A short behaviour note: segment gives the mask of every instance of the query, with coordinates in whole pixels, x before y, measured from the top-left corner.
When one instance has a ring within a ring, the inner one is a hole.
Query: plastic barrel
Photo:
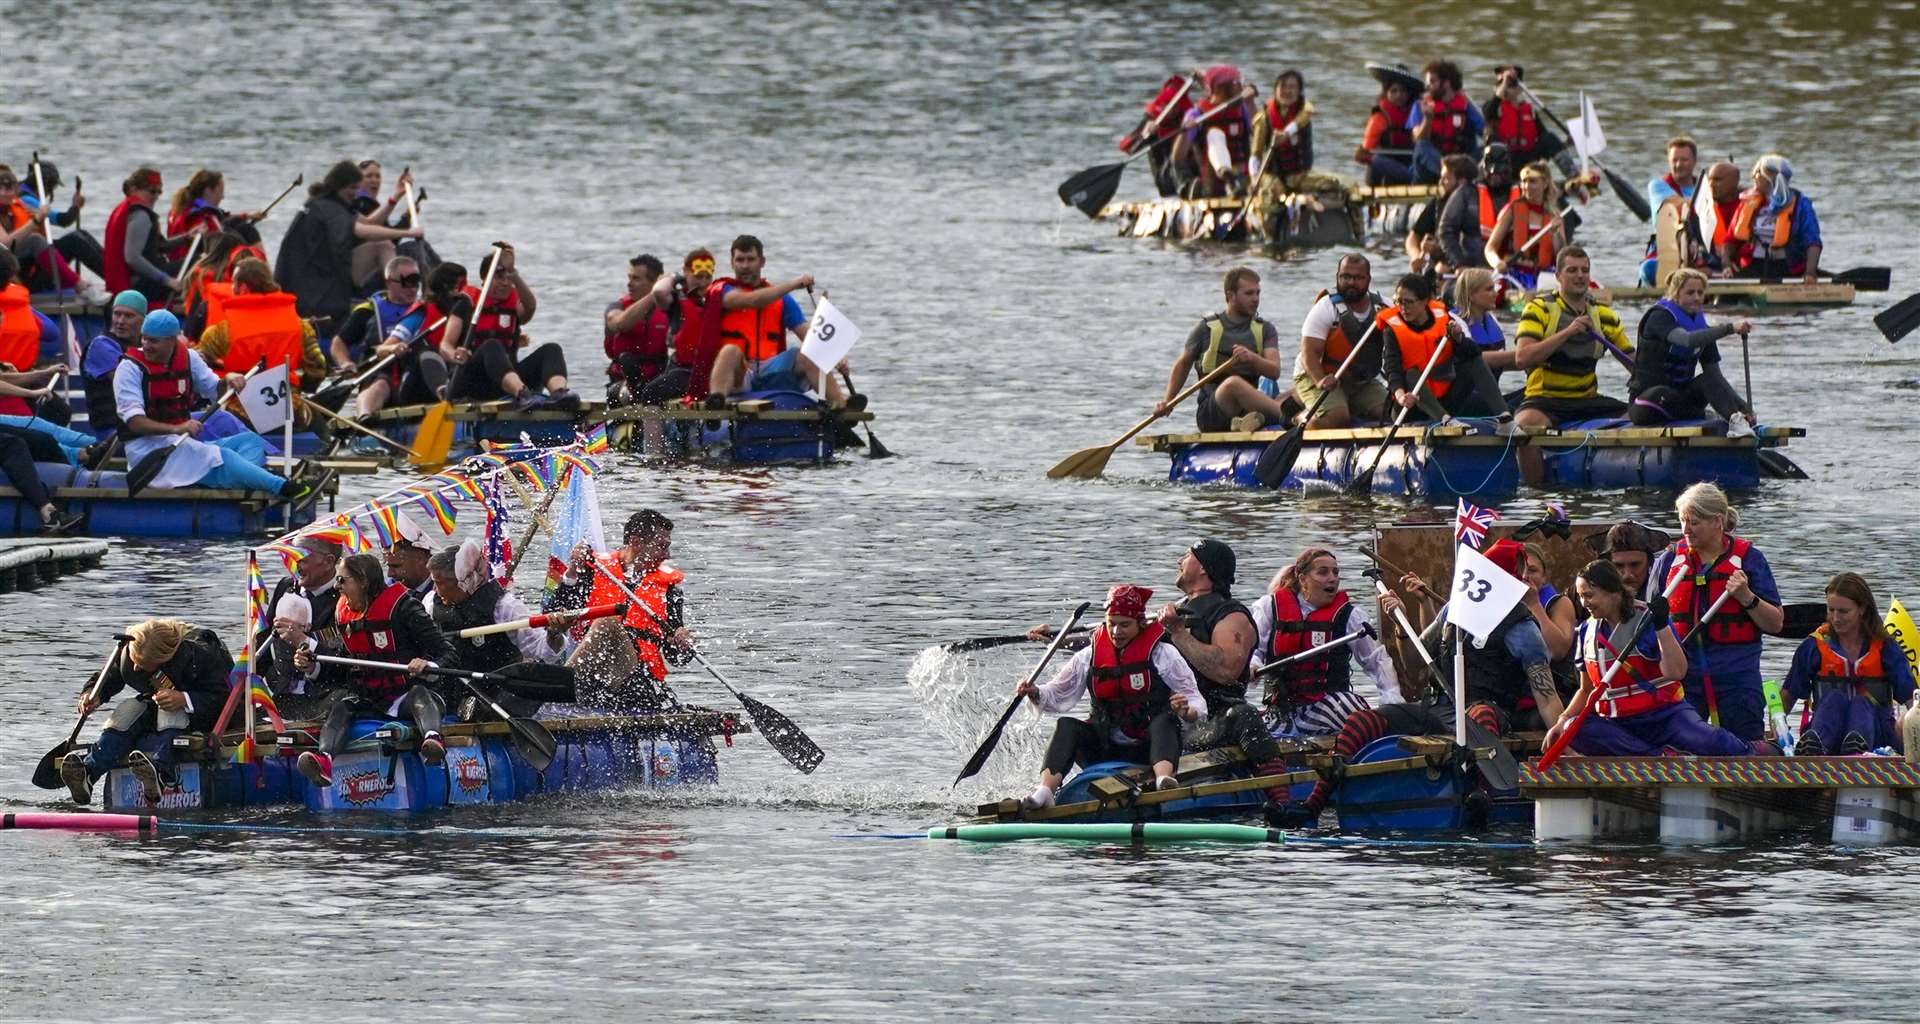
[[[949,839],[977,842],[1001,842],[1034,839],[1135,843],[1226,842],[1236,843],[1284,842],[1284,834],[1276,829],[1233,824],[1141,822],[1131,823],[1055,823],[1032,822],[947,826],[937,826],[928,830],[928,839]]]

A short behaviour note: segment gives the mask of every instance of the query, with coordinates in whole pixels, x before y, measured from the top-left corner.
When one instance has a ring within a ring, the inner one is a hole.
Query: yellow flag
[[[1891,601],[1885,623],[1888,633],[1903,650],[1911,668],[1920,674],[1920,628],[1916,628],[1915,621],[1897,598]]]

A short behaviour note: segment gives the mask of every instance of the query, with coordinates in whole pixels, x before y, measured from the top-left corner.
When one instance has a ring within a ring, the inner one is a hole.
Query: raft
[[[829,409],[825,404],[800,391],[747,391],[727,409],[709,410],[679,406],[628,405],[608,410],[606,417],[610,446],[644,455],[672,458],[708,457],[738,464],[796,464],[830,462],[838,448],[865,444],[849,431],[852,423],[872,421],[872,412]],[[647,446],[645,424],[659,422],[662,435],[658,447]]]
[[[293,510],[264,492],[193,487],[179,488],[149,488],[129,497],[123,471],[94,472],[63,464],[38,463],[40,474],[61,509],[84,517],[74,532],[99,537],[195,538],[206,539],[257,536],[272,531],[291,530],[313,522],[320,499],[337,493],[337,477],[328,476],[314,494]],[[39,512],[11,486],[0,486],[0,536],[42,536]]]
[[[1119,235],[1138,238],[1157,237],[1176,242],[1258,242],[1277,247],[1320,247],[1358,244],[1364,237],[1363,207],[1351,205],[1318,211],[1303,210],[1296,216],[1285,216],[1276,209],[1264,215],[1246,212],[1247,200],[1235,197],[1189,200],[1173,196],[1145,201],[1111,204],[1097,218],[1117,221]]]
[[[233,764],[229,744],[211,745],[202,736],[185,736],[176,742],[177,786],[164,790],[157,805],[145,804],[139,783],[125,767],[111,770],[103,781],[105,808],[112,811],[294,806],[316,811],[421,812],[462,805],[515,803],[545,794],[607,789],[624,786],[672,787],[718,783],[719,771],[713,736],[731,737],[749,730],[731,714],[693,709],[650,716],[594,716],[542,720],[558,742],[558,754],[544,772],[536,771],[514,748],[506,722],[447,725],[441,732],[447,747],[443,764],[429,766],[419,758],[411,725],[394,721],[365,720],[354,723],[350,748],[335,756],[331,787],[312,786],[294,767],[299,751],[312,749],[316,727],[277,734],[262,731],[257,763]],[[154,738],[149,736],[142,748],[153,751]]]
[[[64,576],[81,572],[100,565],[109,549],[107,541],[56,537],[52,538],[17,538],[0,540],[0,593],[22,590],[35,590]]]
[[[582,423],[596,420],[601,404],[583,401],[580,411],[553,409],[515,411],[510,400],[503,399],[486,402],[453,402],[447,419],[454,424],[453,451],[468,454],[478,451],[483,441],[509,445],[524,444],[523,437],[535,445],[557,445],[573,442]],[[417,404],[386,407],[368,416],[356,418],[356,422],[400,444],[412,446],[422,421],[433,405]],[[364,437],[352,443],[356,451],[379,445],[378,441]]]
[[[1385,453],[1371,481],[1371,493],[1447,500],[1464,496],[1497,498],[1515,495],[1522,481],[1517,451],[1524,446],[1539,450],[1543,458],[1543,486],[1573,489],[1654,488],[1676,491],[1705,480],[1733,490],[1757,487],[1765,472],[1758,449],[1784,448],[1790,438],[1806,435],[1803,427],[1762,427],[1755,438],[1729,438],[1721,420],[1684,421],[1661,427],[1632,427],[1620,418],[1501,435],[1487,422],[1402,427]],[[1260,487],[1255,471],[1260,455],[1282,432],[1276,427],[1248,433],[1231,432],[1143,435],[1135,443],[1170,455],[1170,482]],[[1280,489],[1297,491],[1342,490],[1366,468],[1389,430],[1381,426],[1361,426],[1347,429],[1306,431],[1299,457]]]

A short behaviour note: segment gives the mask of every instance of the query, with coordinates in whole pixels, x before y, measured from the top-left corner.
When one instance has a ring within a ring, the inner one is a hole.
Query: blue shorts
[[[781,390],[804,392],[808,390],[808,384],[797,363],[800,351],[796,348],[789,348],[760,363],[749,376],[748,390],[758,391]]]

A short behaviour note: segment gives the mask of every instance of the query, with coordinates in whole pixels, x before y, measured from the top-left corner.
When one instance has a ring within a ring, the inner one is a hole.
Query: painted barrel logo
[[[457,757],[452,760],[452,778],[461,791],[472,792],[484,788],[489,780],[483,761],[475,757]]]
[[[366,770],[346,774],[336,783],[339,796],[349,804],[362,805],[377,802],[392,792],[394,787],[386,781],[382,773],[376,770]]]
[[[654,778],[663,780],[672,778],[677,772],[677,760],[674,756],[670,747],[663,744],[656,745],[654,750],[652,774]]]

